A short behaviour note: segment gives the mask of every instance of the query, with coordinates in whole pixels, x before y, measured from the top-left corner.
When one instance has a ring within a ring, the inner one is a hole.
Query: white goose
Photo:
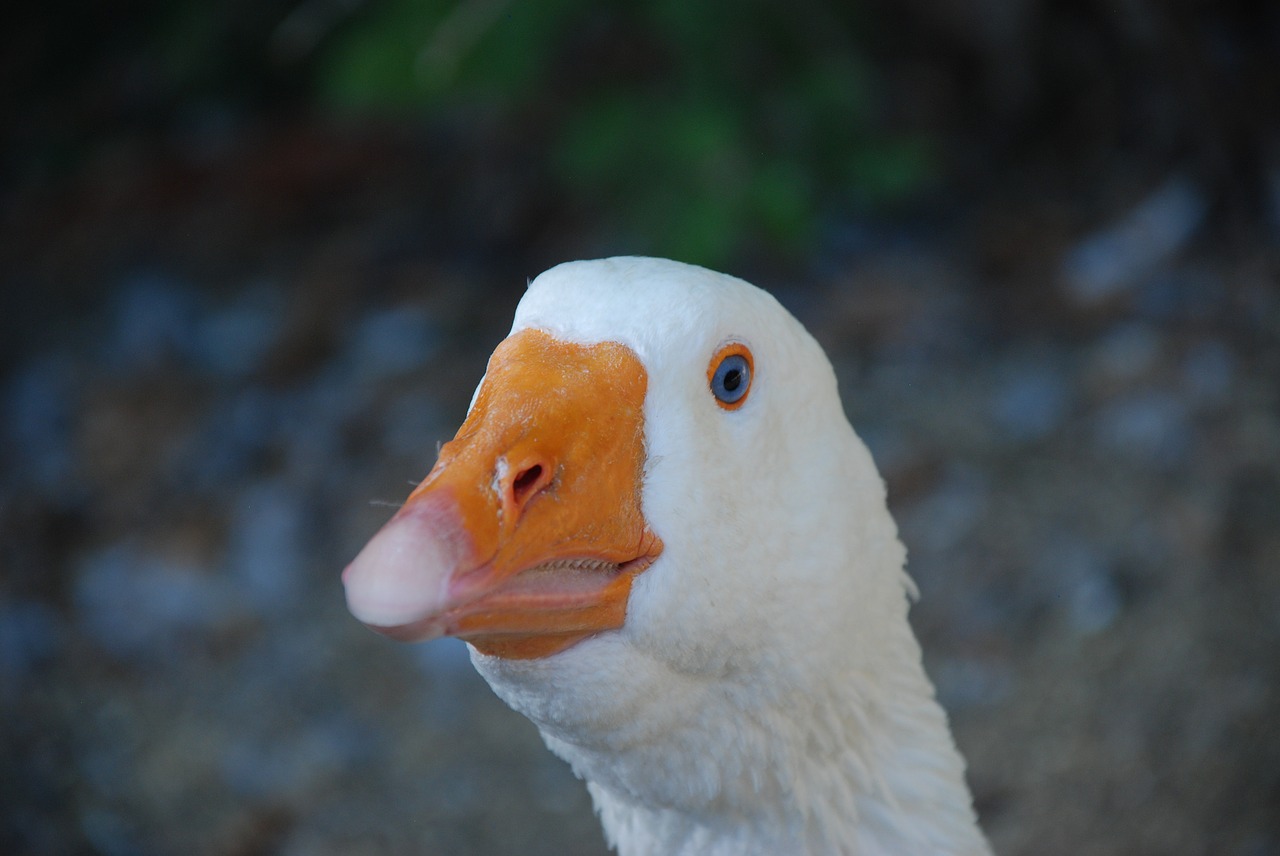
[[[563,264],[534,279],[518,307],[511,336],[497,347],[456,439],[444,445],[431,473],[343,573],[348,605],[357,618],[392,637],[414,641],[452,634],[471,643],[473,663],[501,698],[536,723],[549,747],[585,779],[611,844],[621,854],[988,854],[944,713],[937,703],[906,615],[912,584],[876,467],[844,416],[831,366],[816,341],[770,295],[738,279],[663,259],[619,258]]]

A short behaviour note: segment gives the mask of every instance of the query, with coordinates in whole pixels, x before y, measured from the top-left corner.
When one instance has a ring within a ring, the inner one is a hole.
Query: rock
[[[343,448],[345,427],[354,419],[371,408],[375,393],[370,384],[362,383],[353,372],[337,367],[330,367],[309,380],[305,385],[285,392],[277,399],[279,422],[275,427],[285,460],[285,473],[298,486],[317,486],[343,478],[343,466],[350,461]]]
[[[1212,339],[1196,343],[1185,354],[1182,361],[1182,383],[1188,400],[1194,405],[1207,408],[1219,408],[1230,402],[1234,386],[1237,364],[1234,354],[1223,341]]]
[[[304,545],[307,537],[307,518],[297,493],[280,483],[263,483],[247,488],[238,497],[232,519],[226,559],[230,577],[235,581],[238,596],[264,616],[278,615],[297,603],[302,583]]]
[[[387,408],[383,416],[382,445],[390,453],[396,456],[423,461],[428,468],[434,463],[437,442],[447,440],[451,435],[451,431],[443,419],[439,406],[434,397],[427,389],[412,389],[396,398]]]
[[[1136,383],[1148,379],[1160,366],[1164,358],[1165,344],[1163,336],[1152,327],[1141,322],[1117,326],[1109,331],[1088,350],[1086,371],[1088,379],[1095,391],[1105,394],[1109,391],[1131,387]]]
[[[1163,270],[1145,280],[1138,289],[1134,309],[1142,316],[1152,321],[1166,325],[1171,321],[1200,325],[1222,320],[1224,313],[1229,312],[1230,292],[1222,278],[1214,271],[1184,267],[1176,269]]]
[[[283,741],[279,732],[243,737],[227,747],[221,759],[221,772],[226,783],[241,797],[272,802],[302,798],[335,772],[369,757],[375,742],[367,730],[347,720],[329,718],[311,722],[301,729],[288,731]]]
[[[411,649],[415,664],[429,679],[423,686],[423,712],[430,722],[447,727],[464,722],[478,692],[484,691],[471,664],[470,655],[466,642],[451,638],[446,645],[437,645],[433,642],[414,645]]]
[[[261,466],[270,452],[285,444],[288,440],[281,430],[283,405],[279,394],[259,386],[242,385],[215,398],[201,421],[198,438],[192,445],[199,453],[185,457],[183,485],[193,491],[214,494],[233,488],[238,478],[248,475]]]
[[[400,374],[421,368],[440,347],[440,334],[426,312],[415,307],[397,307],[369,312],[355,325],[348,343],[347,355],[362,378],[369,380]]]
[[[102,808],[88,808],[80,813],[80,823],[81,831],[93,848],[93,852],[108,856],[141,856],[149,851],[140,842],[136,825],[115,812]]]
[[[1015,682],[1013,673],[1007,661],[988,657],[966,657],[962,658],[945,658],[930,664],[930,671],[940,700],[949,711],[955,711],[998,704],[1013,690]]]
[[[70,355],[54,352],[39,355],[17,369],[8,381],[3,394],[4,409],[8,414],[3,427],[8,440],[1,459],[21,477],[21,481],[38,489],[47,497],[54,498],[75,478],[75,458],[72,447],[72,426],[75,413],[77,392],[73,378],[75,363]]]
[[[1176,175],[1146,197],[1119,220],[1087,236],[1069,251],[1062,263],[1062,277],[1068,296],[1080,304],[1088,306],[1100,304],[1130,290],[1140,278],[1174,256],[1196,232],[1204,217],[1207,206],[1202,193],[1190,180]]]
[[[232,378],[243,377],[260,368],[270,351],[281,339],[287,314],[287,306],[284,294],[277,288],[265,285],[258,285],[245,290],[228,304],[201,315],[196,322],[192,347],[196,360],[201,367],[216,374]]]
[[[200,296],[191,288],[159,273],[146,272],[136,274],[121,286],[114,296],[110,310],[112,324],[106,332],[105,355],[108,364],[124,371],[137,371],[154,369],[170,360],[186,360],[191,357],[198,338],[198,321],[200,314]]]
[[[62,622],[55,610],[43,602],[32,600],[17,600],[10,602],[0,602],[0,698],[14,699],[28,681],[61,648],[63,628]]]
[[[1106,453],[1149,466],[1172,468],[1184,462],[1192,441],[1192,431],[1187,405],[1180,397],[1162,389],[1143,389],[1113,401],[1101,409],[1094,418],[1093,433],[1095,443]]]
[[[80,627],[101,647],[120,659],[164,663],[181,657],[181,642],[213,632],[235,617],[236,595],[226,578],[207,573],[202,568],[170,562],[145,553],[128,543],[109,547],[90,555],[83,563],[76,580],[73,595]]]
[[[1051,434],[1061,425],[1071,406],[1072,393],[1069,379],[1065,371],[1056,363],[1043,361],[1018,364],[999,382],[992,397],[991,411],[994,422],[1011,439],[1024,442],[1043,439]]]
[[[933,491],[906,510],[901,521],[904,540],[913,548],[929,554],[943,554],[953,549],[974,529],[987,509],[990,491],[988,481],[983,472],[968,466],[953,464]]]
[[[1031,571],[1039,595],[1065,619],[1067,625],[1074,633],[1084,636],[1093,635],[1110,627],[1121,614],[1124,604],[1123,594],[1113,575],[1111,558],[1096,546],[1078,537],[1061,535],[1047,539]]]

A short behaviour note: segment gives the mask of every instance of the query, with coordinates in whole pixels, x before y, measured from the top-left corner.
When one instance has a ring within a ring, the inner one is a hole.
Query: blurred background
[[[923,597],[911,616],[954,724],[984,825],[1000,854],[1280,854],[1280,8],[1273,3],[1134,0],[932,0],[633,2],[446,0],[52,0],[7,9],[0,59],[0,845],[3,854],[604,854],[585,790],[473,673],[460,642],[401,647],[367,632],[345,613],[338,572],[432,465],[436,444],[451,435],[529,277],[561,260],[621,253],[663,254],[733,272],[773,291],[822,341],[836,366],[849,416],[879,461]]]

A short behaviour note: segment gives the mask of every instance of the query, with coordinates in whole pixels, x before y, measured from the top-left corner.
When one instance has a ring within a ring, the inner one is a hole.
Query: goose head
[[[343,573],[348,605],[357,619],[394,638],[413,642],[450,634],[470,642],[474,664],[501,697],[537,724],[549,746],[586,779],[612,841],[624,852],[803,852],[900,852],[957,839],[956,853],[985,853],[944,716],[935,703],[906,616],[911,582],[876,467],[843,413],[832,368],[817,342],[770,295],[738,279],[663,259],[619,258],[562,264],[533,280],[517,309],[511,335],[496,348],[463,424],[424,481]],[[915,810],[932,817],[910,830],[901,816]]]

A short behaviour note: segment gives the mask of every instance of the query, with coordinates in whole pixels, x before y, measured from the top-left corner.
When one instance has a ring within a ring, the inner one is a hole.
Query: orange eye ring
[[[749,347],[739,342],[732,342],[720,348],[712,358],[707,369],[708,386],[716,400],[717,405],[725,410],[732,411],[741,408],[747,400],[755,374],[753,357]]]

